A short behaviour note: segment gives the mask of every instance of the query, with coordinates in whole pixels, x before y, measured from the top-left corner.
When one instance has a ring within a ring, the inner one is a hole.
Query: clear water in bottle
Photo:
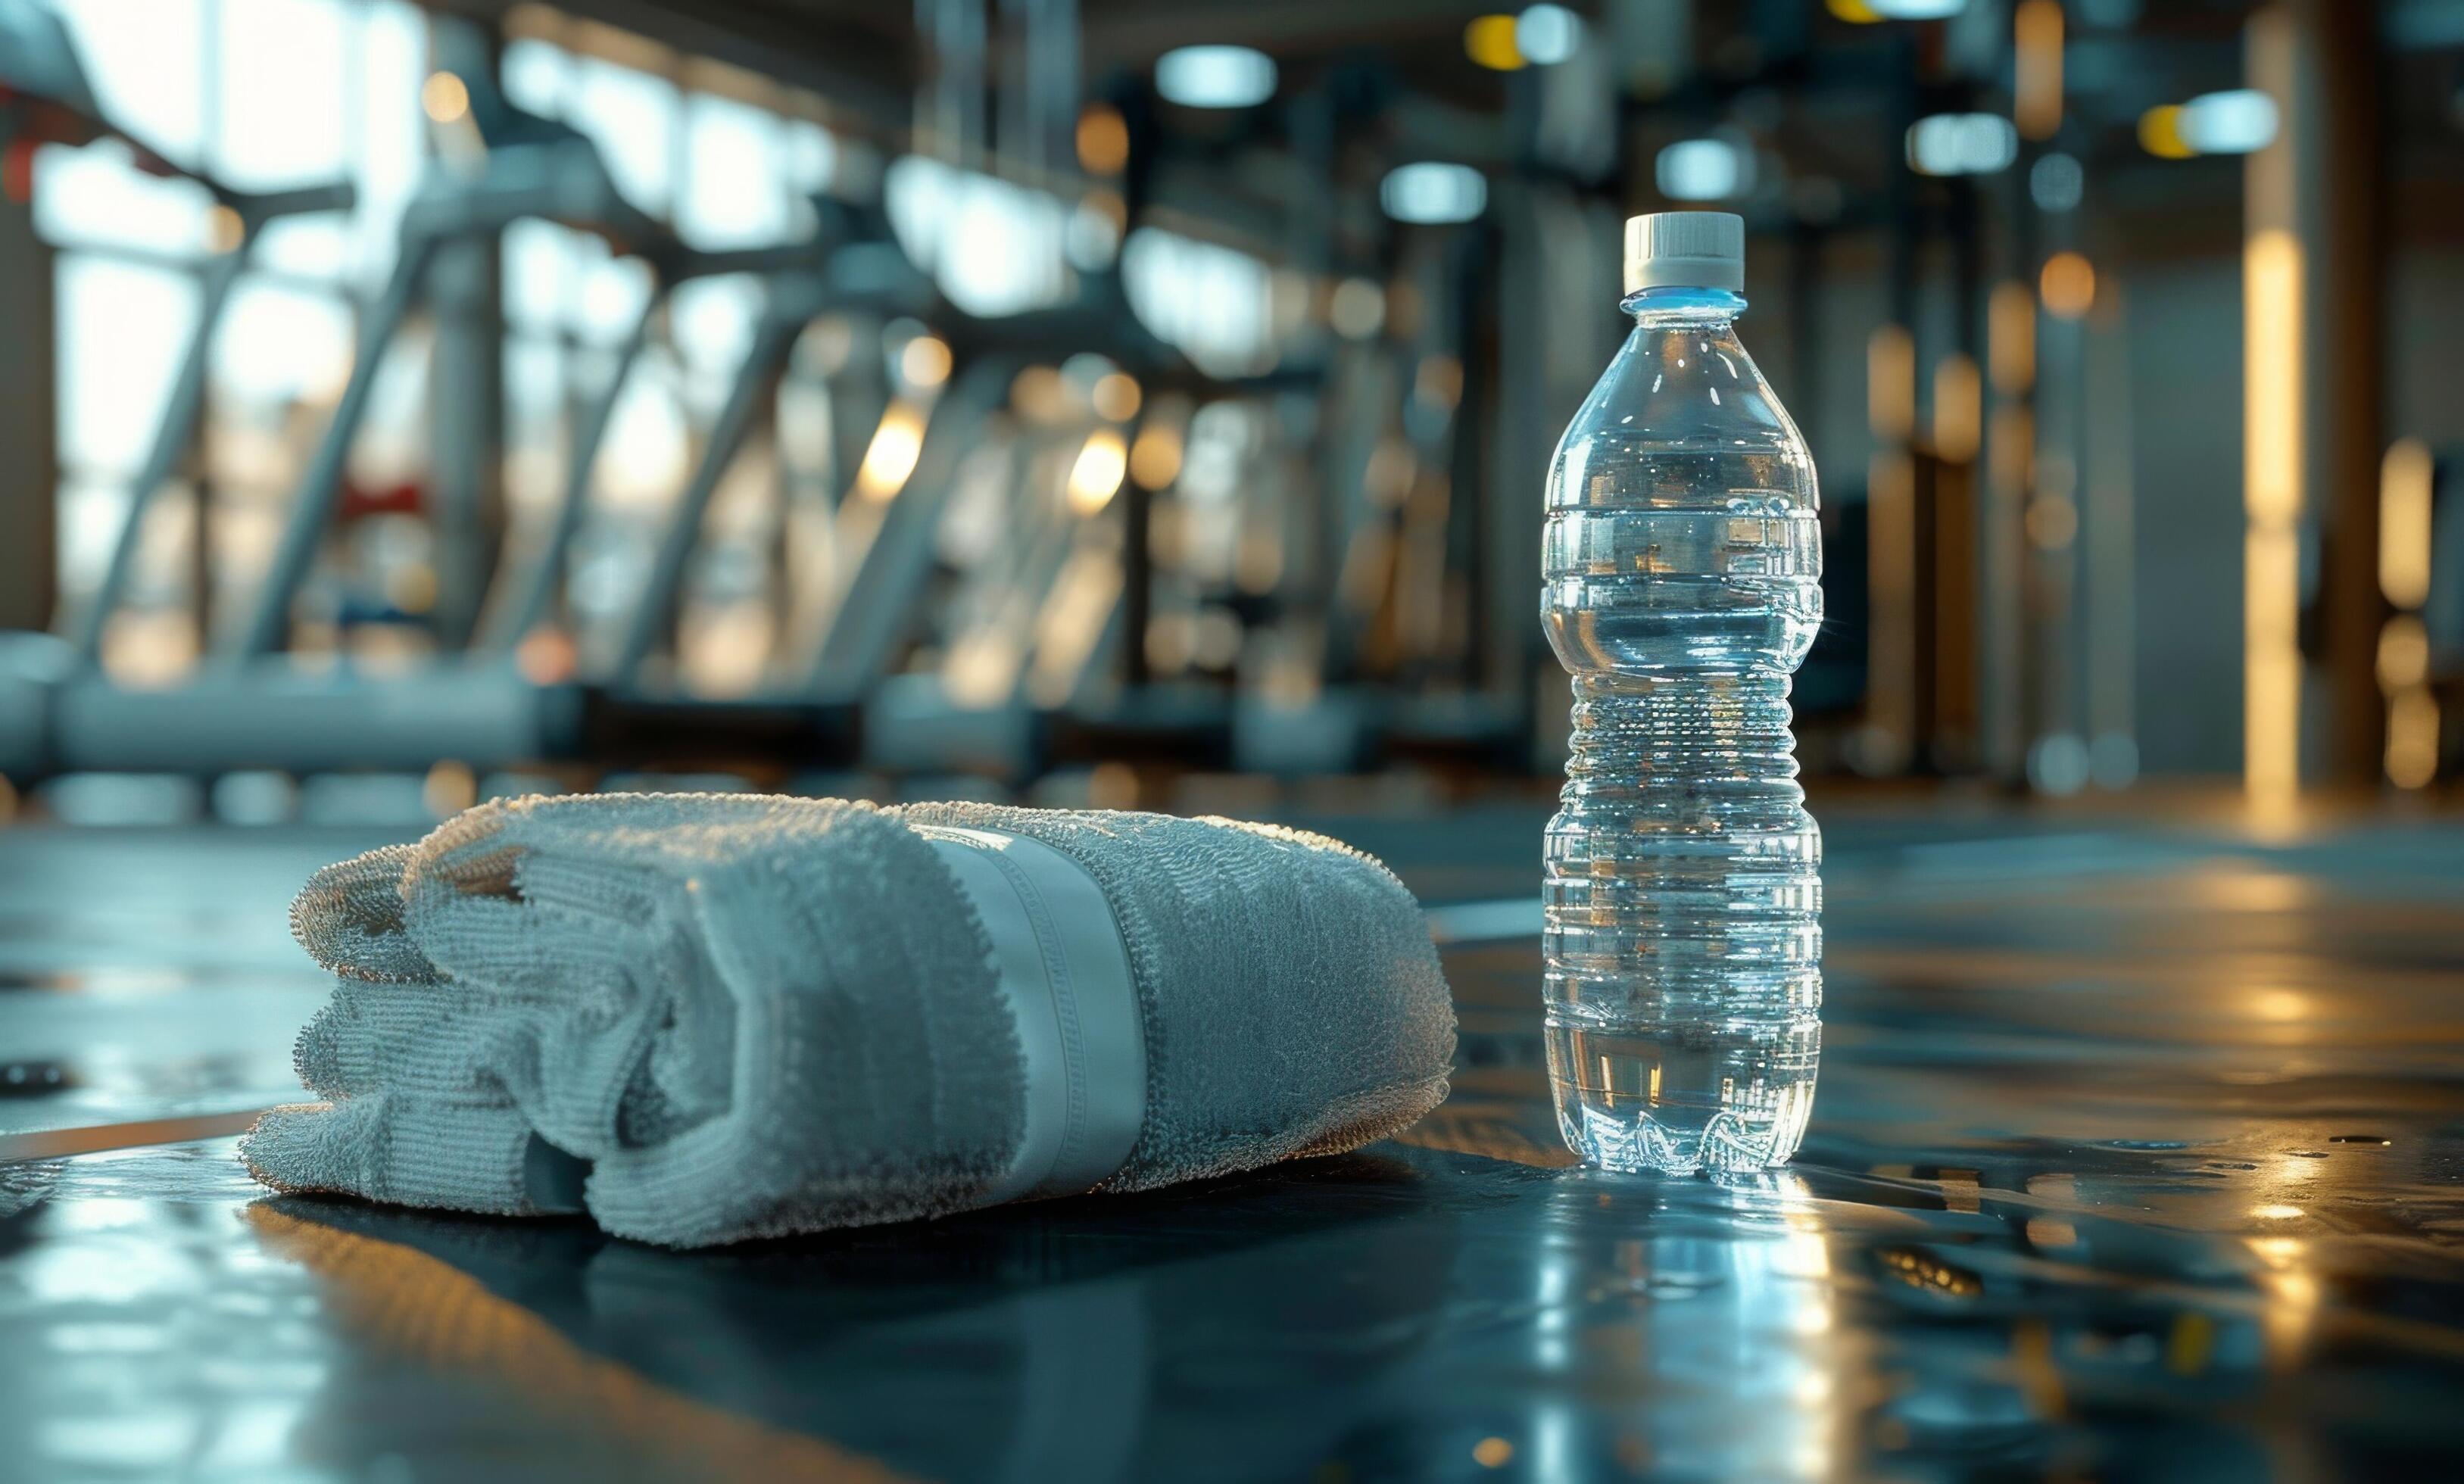
[[[1562,1133],[1574,1152],[1607,1168],[1684,1173],[1754,1169],[1783,1163],[1795,1151],[1811,1109],[1819,1046],[1819,836],[1795,777],[1788,688],[1821,622],[1816,478],[1805,443],[1740,343],[1742,224],[1721,213],[1668,213],[1629,223],[1626,308],[1637,326],[1559,442],[1549,479],[1542,615],[1554,650],[1574,678],[1572,758],[1545,847],[1547,1051]]]

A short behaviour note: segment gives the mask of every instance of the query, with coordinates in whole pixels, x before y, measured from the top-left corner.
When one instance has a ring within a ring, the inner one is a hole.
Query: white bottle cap
[[[1714,211],[1672,211],[1632,216],[1625,222],[1623,281],[1625,294],[1661,286],[1743,290],[1744,224],[1740,215]]]

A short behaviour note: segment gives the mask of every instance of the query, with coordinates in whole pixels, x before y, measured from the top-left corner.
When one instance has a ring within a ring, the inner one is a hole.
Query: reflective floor
[[[1743,1188],[1570,1169],[1547,1114],[1537,1027],[1536,812],[1485,811],[1436,820],[1319,821],[1388,858],[1435,908],[1465,1030],[1454,1098],[1409,1136],[1356,1154],[1148,1196],[1067,1200],[920,1225],[681,1256],[607,1240],[586,1226],[445,1218],[341,1203],[265,1198],[232,1161],[233,1119],[294,1095],[287,1046],[324,986],[284,936],[283,903],[312,866],[372,842],[366,831],[0,831],[0,1476],[484,1479],[540,1475],[1030,1479],[1951,1476],[2302,1478],[2452,1472],[2464,1419],[2464,829],[2357,824],[2267,846],[2217,830],[2097,820],[1830,818],[1827,1043],[1812,1135],[1791,1172]]]

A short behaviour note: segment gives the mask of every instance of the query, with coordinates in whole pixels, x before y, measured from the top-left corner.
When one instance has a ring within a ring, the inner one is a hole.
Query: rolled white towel
[[[319,872],[293,906],[295,933],[340,979],[335,996],[298,1042],[301,1079],[329,1102],[268,1114],[242,1147],[252,1169],[275,1187],[507,1215],[584,1210],[611,1232],[667,1245],[694,1245],[936,1214],[1026,1196],[1135,1189],[1356,1146],[1407,1125],[1442,1099],[1455,1036],[1450,1001],[1418,905],[1381,864],[1332,840],[1274,827],[1133,814],[676,795],[567,797],[489,804],[456,817],[419,844],[376,852]]]

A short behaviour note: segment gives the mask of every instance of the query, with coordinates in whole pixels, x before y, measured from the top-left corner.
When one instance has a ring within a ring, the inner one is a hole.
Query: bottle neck
[[[1656,286],[1630,293],[1620,299],[1620,310],[1634,316],[1639,326],[1654,328],[1728,323],[1743,315],[1749,303],[1741,293],[1718,287]]]

